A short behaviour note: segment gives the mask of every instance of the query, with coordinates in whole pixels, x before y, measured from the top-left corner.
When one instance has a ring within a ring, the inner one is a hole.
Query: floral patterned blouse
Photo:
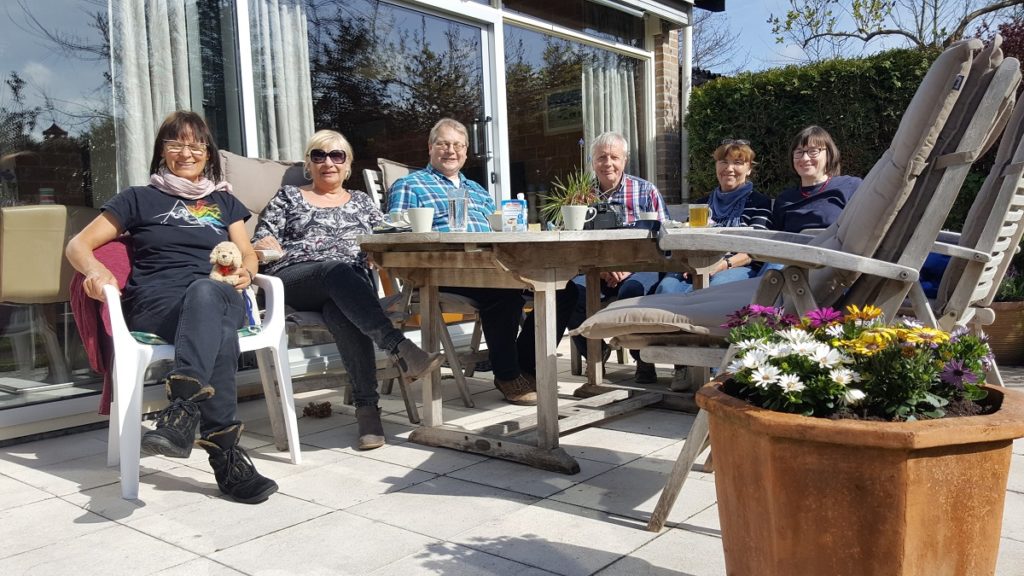
[[[253,242],[268,236],[274,236],[285,250],[282,258],[265,266],[265,271],[272,274],[286,267],[300,262],[323,261],[340,261],[367,268],[367,257],[359,248],[357,237],[372,233],[372,228],[384,221],[384,216],[372,198],[364,192],[350,189],[351,199],[340,207],[316,207],[307,202],[298,187],[286,185],[279,190],[262,211],[253,238]]]

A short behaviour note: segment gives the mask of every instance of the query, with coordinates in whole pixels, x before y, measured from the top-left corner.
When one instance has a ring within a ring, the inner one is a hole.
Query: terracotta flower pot
[[[780,413],[758,408],[720,391],[720,383],[713,383],[699,390],[696,402],[708,412],[716,475],[716,486],[727,573],[739,575],[851,575],[979,575],[994,574],[1013,439],[1024,435],[1024,395],[1012,390],[989,388],[988,401],[1000,407],[995,414],[903,423],[833,420]]]

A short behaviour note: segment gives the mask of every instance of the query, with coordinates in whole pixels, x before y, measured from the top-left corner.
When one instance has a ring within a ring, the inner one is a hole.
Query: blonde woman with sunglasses
[[[384,215],[371,197],[364,192],[346,188],[344,184],[352,172],[353,154],[351,146],[341,133],[331,130],[320,130],[311,137],[306,147],[304,168],[313,183],[300,187],[284,185],[262,211],[252,241],[256,249],[277,251],[282,254],[280,259],[266,265],[265,272],[279,277],[285,285],[286,304],[299,311],[320,312],[334,338],[352,386],[358,429],[358,449],[373,449],[384,445],[385,439],[380,414],[374,345],[389,353],[406,381],[412,381],[437,368],[442,360],[438,353],[428,354],[404,336],[403,332],[395,328],[380,306],[366,255],[360,250],[357,238],[384,221]]]

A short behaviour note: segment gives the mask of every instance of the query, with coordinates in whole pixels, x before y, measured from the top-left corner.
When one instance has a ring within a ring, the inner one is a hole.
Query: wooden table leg
[[[610,391],[608,389],[599,385],[603,382],[604,373],[603,352],[603,339],[587,339],[587,382],[574,391],[574,396],[581,397],[588,397]],[[599,271],[587,271],[586,276],[586,313],[589,317],[601,310],[601,280]]]
[[[430,285],[419,287],[420,311],[420,326],[423,349],[428,352],[438,352],[439,346],[438,323],[434,317],[438,309],[438,286]],[[442,392],[440,384],[440,371],[436,370],[422,378],[423,409],[421,416],[423,425],[429,427],[443,425],[442,404]]]
[[[538,404],[537,439],[539,449],[548,450],[558,447],[558,427],[557,366],[555,344],[556,340],[555,313],[556,304],[555,295],[556,285],[553,271],[547,271],[544,281],[535,282],[534,288],[535,357]]]

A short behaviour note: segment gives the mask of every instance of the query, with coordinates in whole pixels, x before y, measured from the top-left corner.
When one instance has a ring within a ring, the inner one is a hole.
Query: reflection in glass
[[[581,32],[593,37],[639,48],[643,47],[644,22],[641,17],[632,16],[608,6],[583,0],[560,0],[556,2],[549,0],[503,0],[502,5],[505,10],[517,12]]]
[[[204,114],[219,147],[241,151],[241,130],[235,54],[236,32],[232,25],[233,8],[231,0],[168,0],[164,2],[140,3],[133,0],[112,0],[110,10],[111,66],[113,73],[114,122],[117,145],[117,190],[147,182],[155,132],[166,115],[178,109],[190,109]]]
[[[427,137],[430,128],[440,118],[448,116],[463,122],[472,133],[473,125],[483,114],[483,91],[481,32],[479,28],[434,15],[372,0],[353,0],[339,3],[309,4],[307,13],[314,116],[316,125],[336,127],[348,138],[356,152],[354,171],[348,186],[365,190],[361,171],[366,168],[377,169],[376,158],[381,157],[418,167],[425,166],[428,158]],[[484,177],[482,161],[470,153],[464,172],[467,176],[486,186],[489,179]]]
[[[643,95],[644,77],[642,62],[632,57],[506,24],[505,33],[511,179],[512,193],[526,192],[532,209],[555,178],[564,178],[566,174],[579,166],[582,146],[586,170],[590,171],[589,144],[599,134],[611,130],[621,132],[631,144],[626,173],[642,176],[645,155],[643,125],[645,99]]]
[[[283,160],[298,160],[302,158],[306,141],[314,131],[306,15],[302,0],[249,0],[250,25],[259,148],[259,157]],[[323,127],[331,127],[331,124],[317,124]]]

